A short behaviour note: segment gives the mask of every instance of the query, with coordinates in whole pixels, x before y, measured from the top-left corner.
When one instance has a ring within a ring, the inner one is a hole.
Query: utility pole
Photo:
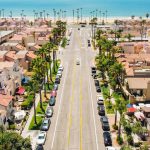
[[[74,10],[72,10],[73,12],[73,24],[74,22]]]
[[[107,24],[107,19],[108,11],[107,10],[105,11],[106,17],[106,22]]]
[[[82,22],[82,8],[80,8],[81,10],[81,24]]]

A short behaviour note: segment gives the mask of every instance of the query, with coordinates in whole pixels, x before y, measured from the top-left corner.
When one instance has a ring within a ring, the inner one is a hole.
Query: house
[[[1,94],[10,95],[14,95],[16,90],[20,85],[21,87],[21,82],[23,74],[23,69],[18,65],[18,61],[13,62],[9,62],[5,61],[7,62],[0,62],[0,92]]]
[[[13,114],[14,110],[13,105],[14,101],[13,96],[0,94],[0,111],[3,112],[3,116],[0,117],[1,119],[0,120],[1,120],[4,125],[6,121],[7,120],[11,120],[12,122],[13,118]]]
[[[14,35],[14,31],[13,30],[10,30],[6,31],[0,31],[0,44],[4,42],[6,42]]]
[[[116,57],[117,59],[123,66],[125,74],[124,73],[125,82],[123,88],[124,92],[132,103],[136,102],[145,101],[150,101],[150,54],[117,54]]]
[[[28,49],[26,50],[32,51],[36,51],[40,49],[41,47],[35,43],[28,43],[26,47]]]

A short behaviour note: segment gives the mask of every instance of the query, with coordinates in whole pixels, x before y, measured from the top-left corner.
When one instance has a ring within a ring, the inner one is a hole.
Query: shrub
[[[118,125],[113,124],[112,126],[114,130],[118,130]]]
[[[9,127],[10,130],[14,130],[16,128],[15,125],[16,124],[10,124]]]
[[[133,145],[133,137],[130,135],[128,135],[127,138],[128,143],[131,145]]]
[[[123,143],[123,138],[121,136],[117,136],[117,141],[119,145],[122,145]]]

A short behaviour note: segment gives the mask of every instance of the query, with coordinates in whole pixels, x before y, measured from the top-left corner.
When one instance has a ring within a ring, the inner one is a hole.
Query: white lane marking
[[[53,149],[54,142],[56,134],[56,130],[57,126],[60,113],[61,106],[63,94],[64,92],[63,93],[64,89],[64,86],[66,81],[68,69],[68,63],[67,66],[65,78],[63,84],[61,93],[60,102],[58,110],[57,119],[56,117],[56,122],[54,130],[54,133],[51,146],[51,150]]]
[[[96,144],[97,150],[99,150],[98,145],[97,135],[97,131],[95,119],[94,108],[92,95],[91,84],[90,75],[89,78],[89,84],[90,94],[92,107],[93,116],[94,126],[95,130],[95,134]],[[89,67],[89,64],[88,65]]]

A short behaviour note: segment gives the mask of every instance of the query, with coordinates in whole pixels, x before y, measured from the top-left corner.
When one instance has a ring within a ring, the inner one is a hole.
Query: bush
[[[117,136],[117,141],[119,145],[122,145],[123,143],[123,138],[121,136]]]
[[[114,130],[118,130],[118,125],[113,124],[112,126]]]
[[[128,135],[127,138],[128,143],[131,145],[133,145],[133,137],[130,135]]]
[[[27,110],[31,109],[31,108],[33,104],[33,95],[29,95],[26,99],[21,105],[21,108]]]
[[[10,124],[9,127],[10,130],[14,130],[16,128],[15,125],[16,124]]]

